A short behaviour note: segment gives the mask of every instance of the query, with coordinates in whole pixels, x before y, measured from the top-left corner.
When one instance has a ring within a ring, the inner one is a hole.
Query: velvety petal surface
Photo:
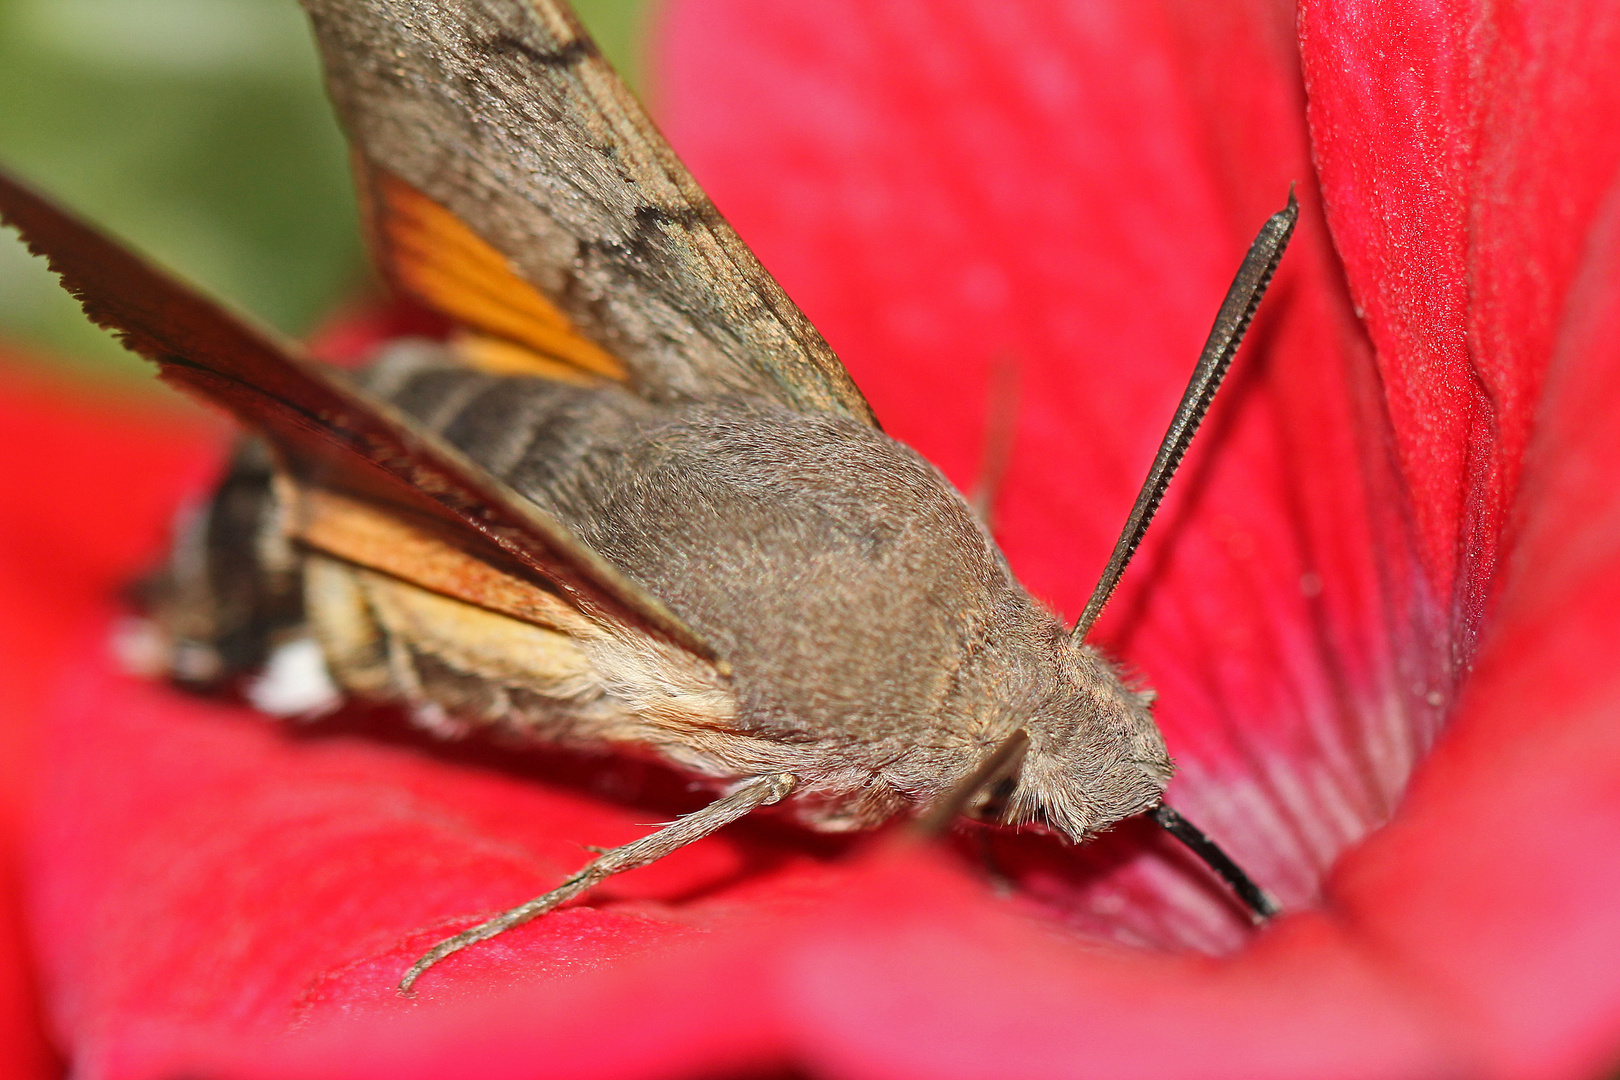
[[[1448,664],[1462,694],[1456,716],[1392,828],[1341,866],[1331,892],[1373,947],[1394,955],[1449,999],[1500,1070],[1511,1075],[1579,1075],[1613,1063],[1620,1045],[1620,880],[1611,861],[1590,854],[1614,849],[1620,824],[1620,746],[1615,737],[1620,691],[1613,675],[1620,560],[1615,477],[1620,475],[1620,447],[1608,418],[1620,404],[1620,158],[1619,15],[1608,5],[1309,4],[1300,20],[1312,123],[1334,234],[1374,341],[1428,580],[1441,605]]]
[[[40,774],[38,722],[87,609],[100,606],[127,581],[133,558],[144,558],[165,533],[166,520],[181,492],[199,479],[196,417],[177,410],[130,409],[122,399],[80,384],[63,385],[43,375],[43,361],[0,345],[0,444],[7,465],[0,473],[0,876],[0,1075],[23,1077],[55,1075],[58,1065],[44,1038],[36,981],[39,971],[20,887],[24,873],[19,826],[33,804]],[[139,468],[122,469],[131,440],[143,445]]]
[[[1301,9],[1300,31],[1313,134],[1330,220],[1352,292],[1373,341],[1423,566],[1444,617],[1454,671],[1466,667],[1492,596],[1509,513],[1537,415],[1541,386],[1569,312],[1569,290],[1593,239],[1593,217],[1613,184],[1620,155],[1620,86],[1612,76],[1620,56],[1620,13],[1606,3],[1536,4],[1307,1]]]

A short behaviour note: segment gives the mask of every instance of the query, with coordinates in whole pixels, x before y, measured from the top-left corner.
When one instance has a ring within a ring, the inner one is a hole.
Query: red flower
[[[1620,682],[1620,639],[1620,265],[1620,14],[1607,7],[1307,2],[1297,18],[1277,5],[1004,4],[680,0],[664,16],[663,103],[669,132],[718,200],[848,361],[887,425],[968,484],[975,471],[991,368],[1004,355],[1023,370],[1017,445],[999,516],[1008,555],[1033,589],[1072,613],[1090,586],[1246,239],[1296,180],[1307,213],[1247,352],[1099,637],[1151,680],[1180,775],[1170,794],[1284,899],[1292,914],[1249,937],[1225,900],[1142,830],[1124,829],[1082,852],[1009,837],[995,851],[1021,889],[1006,903],[947,853],[879,843],[845,860],[790,829],[748,824],[602,889],[590,900],[445,962],[407,1003],[389,989],[407,961],[447,928],[540,891],[583,858],[578,842],[617,843],[683,799],[651,785],[614,800],[622,769],[583,784],[543,758],[518,777],[476,759],[324,731],[303,734],[115,674],[102,650],[113,584],[139,565],[176,490],[196,486],[197,462],[139,416],[152,441],[97,435],[104,415],[21,393],[5,500],[7,663],[20,717],[42,716],[41,789],[33,796],[26,906],[48,1021],[79,1072],[95,1076],[673,1076],[800,1070],[842,1076],[1596,1076],[1620,1058]]]

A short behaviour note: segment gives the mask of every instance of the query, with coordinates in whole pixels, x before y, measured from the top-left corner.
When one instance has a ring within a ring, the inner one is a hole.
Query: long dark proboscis
[[[1183,844],[1223,880],[1250,911],[1253,919],[1258,925],[1279,913],[1280,907],[1275,899],[1254,881],[1224,850],[1193,824],[1167,804],[1161,803],[1148,814],[1171,835]]]

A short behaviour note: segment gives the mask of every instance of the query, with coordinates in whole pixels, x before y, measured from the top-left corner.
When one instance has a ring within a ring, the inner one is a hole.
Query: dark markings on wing
[[[587,36],[578,37],[551,51],[542,51],[513,35],[499,34],[480,43],[485,51],[493,54],[518,53],[537,65],[546,66],[569,66],[585,58],[596,58],[601,55],[594,41]]]
[[[579,333],[625,363],[636,389],[654,399],[704,399],[738,393],[762,396],[797,409],[831,411],[874,423],[870,409],[827,344],[715,210],[564,5],[551,0],[306,0],[325,59],[329,91],[353,143],[371,169],[394,175],[465,222],[562,313]]]
[[[714,658],[708,646],[662,603],[570,535],[560,524],[435,434],[221,307],[0,172],[0,218],[17,229],[32,251],[45,257],[94,322],[119,333],[130,348],[158,364],[164,378],[225,408],[269,437],[299,481],[354,494],[446,539],[496,569],[553,590],[585,610],[644,628],[703,657]]]

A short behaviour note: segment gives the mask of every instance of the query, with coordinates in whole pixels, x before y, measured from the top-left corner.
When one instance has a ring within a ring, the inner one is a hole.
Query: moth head
[[[1054,830],[1077,842],[1159,804],[1174,768],[1151,712],[1152,692],[1135,688],[1089,646],[1065,641],[1058,669],[1014,724],[1026,737],[1022,751],[1009,761],[1001,774],[971,795],[962,812],[974,820],[1017,826],[1029,825]]]
[[[1001,740],[930,818],[929,829],[957,805],[971,818],[1008,824],[1039,823],[1079,841],[1121,820],[1146,812],[1226,882],[1260,922],[1278,912],[1277,904],[1229,855],[1162,800],[1173,767],[1149,712],[1150,696],[1132,688],[1084,642],[1130,561],[1234,357],[1297,222],[1298,206],[1291,187],[1287,205],[1262,226],[1229,290],[1179,406],[1101,576],[1068,637],[1069,648],[1038,652],[1070,661],[1057,678],[1037,678],[1034,706],[1021,717],[1006,717]]]

